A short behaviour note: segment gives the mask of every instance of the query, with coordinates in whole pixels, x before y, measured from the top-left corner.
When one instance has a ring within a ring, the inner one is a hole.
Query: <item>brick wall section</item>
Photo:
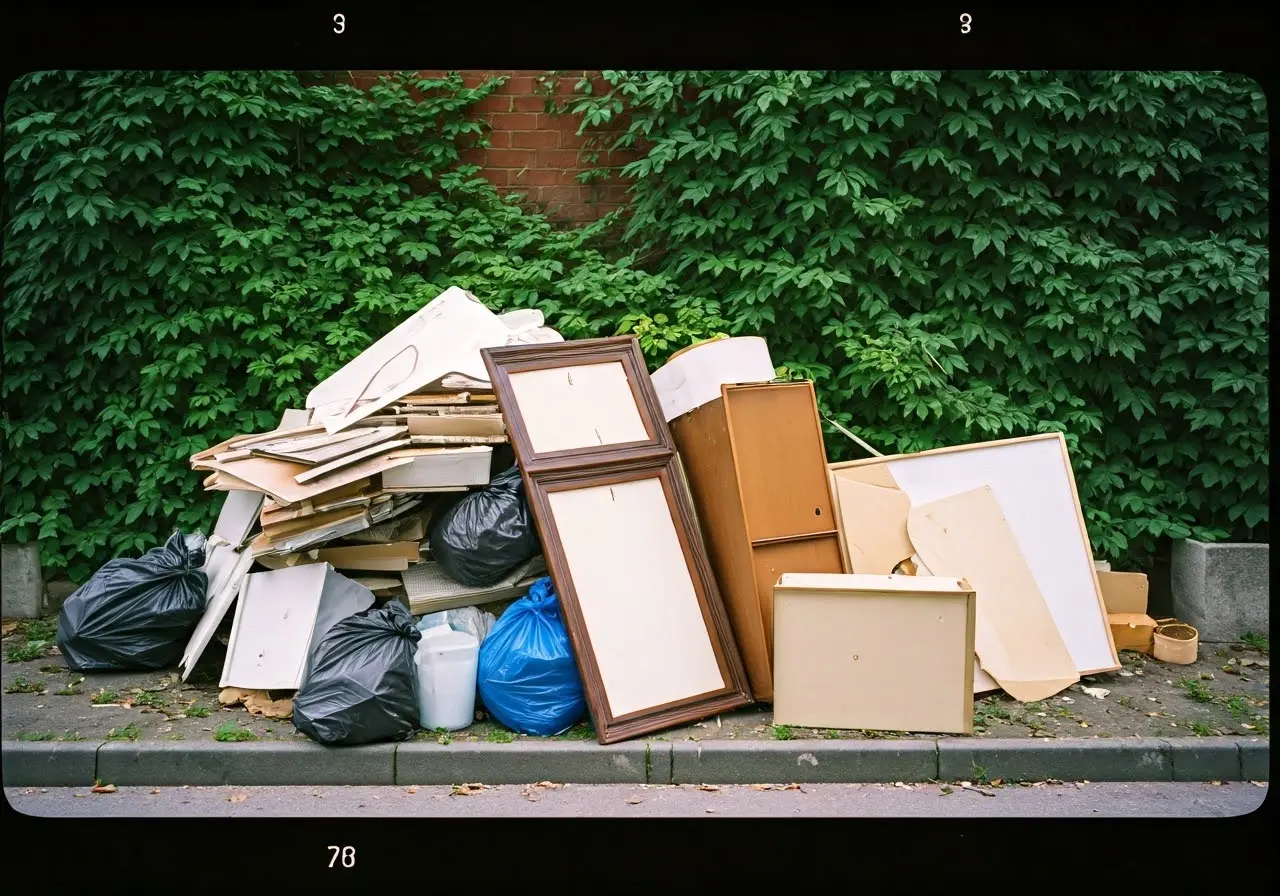
[[[587,136],[578,136],[579,117],[546,112],[548,94],[540,80],[547,72],[514,70],[464,71],[464,82],[471,87],[494,75],[506,78],[505,83],[474,107],[474,115],[488,124],[490,147],[465,153],[463,161],[481,165],[481,173],[503,192],[518,191],[556,220],[576,224],[589,223],[627,203],[627,181],[616,172],[635,157],[634,153],[609,152],[586,145]],[[584,71],[560,72],[556,94],[569,99]],[[603,148],[611,145],[622,125],[614,121],[609,128],[591,132]],[[585,185],[576,181],[578,173],[592,168],[609,170],[609,175]],[[353,81],[363,87],[372,83],[380,72],[352,72]],[[588,72],[598,94],[606,88],[598,73]],[[443,71],[422,71],[427,77],[442,77]]]

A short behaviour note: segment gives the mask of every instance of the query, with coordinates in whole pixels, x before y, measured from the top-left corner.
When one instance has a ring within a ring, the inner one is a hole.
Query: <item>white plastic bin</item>
[[[476,693],[479,641],[472,634],[443,629],[437,629],[425,632],[419,642],[416,659],[419,684],[419,707],[422,727],[427,730],[457,730],[468,727],[474,720]]]

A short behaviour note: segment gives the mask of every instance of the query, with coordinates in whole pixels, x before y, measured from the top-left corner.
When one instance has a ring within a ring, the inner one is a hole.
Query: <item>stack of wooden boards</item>
[[[305,558],[330,562],[340,569],[401,571],[417,559],[417,543],[424,538],[426,521],[421,516],[425,498],[433,494],[462,491],[486,485],[491,480],[493,446],[506,443],[505,425],[492,395],[463,392],[408,396],[379,415],[368,417],[337,433],[326,432],[325,426],[312,424],[230,439],[192,457],[192,468],[207,472],[205,490],[250,490],[265,496],[259,515],[261,531],[249,547],[255,559],[271,569],[294,565]],[[346,548],[316,551],[339,540],[356,543]]]
[[[471,294],[451,286],[313,389],[304,408],[288,410],[275,431],[234,437],[190,457],[193,469],[205,473],[204,489],[228,494],[205,556],[210,585],[205,615],[188,644],[182,665],[187,676],[234,603],[236,607],[222,686],[255,689],[296,688],[312,645],[334,619],[371,605],[376,598],[401,599],[415,612],[432,612],[442,602],[455,606],[509,596],[502,588],[470,589],[448,579],[430,558],[428,534],[433,506],[447,494],[482,488],[513,463],[504,422],[479,352],[484,347],[564,341],[535,310],[525,308],[497,315]],[[526,579],[498,584],[519,589]],[[517,571],[532,576],[534,567]]]

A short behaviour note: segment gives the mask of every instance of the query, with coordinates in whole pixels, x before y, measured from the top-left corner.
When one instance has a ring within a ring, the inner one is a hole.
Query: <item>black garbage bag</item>
[[[109,561],[65,601],[58,615],[57,644],[72,671],[97,671],[159,670],[177,665],[182,658],[186,644],[203,615],[206,606],[207,576],[204,570],[206,543],[202,535],[187,537],[176,531],[163,546],[154,548],[137,558],[120,558]]]
[[[293,722],[296,728],[317,742],[330,745],[348,745],[407,740],[418,731],[420,715],[417,696],[416,650],[421,634],[408,610],[396,600],[381,607],[365,610],[336,622],[319,642],[312,657],[309,674],[293,700]]]
[[[514,466],[497,477],[486,487],[469,494],[438,514],[432,522],[429,533],[429,550],[446,574],[462,584],[473,587],[484,587],[494,584],[519,566],[542,552],[541,542],[525,496],[523,483],[518,467]]]

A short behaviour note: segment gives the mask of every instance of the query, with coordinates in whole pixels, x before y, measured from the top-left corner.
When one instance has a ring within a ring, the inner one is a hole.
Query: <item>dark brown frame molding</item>
[[[584,683],[584,687],[600,744],[608,744],[695,721],[752,703],[748,680],[703,545],[681,492],[675,458],[671,457],[539,474],[531,478],[528,491],[530,503],[544,541],[549,571],[554,581]],[[550,494],[617,484],[646,479],[658,479],[662,488],[724,684],[724,688],[618,716],[612,714],[570,568],[551,509]]]
[[[600,744],[609,744],[688,723],[753,703],[747,675],[679,471],[675,448],[634,337],[615,338],[485,349],[481,352],[512,436],[512,444],[523,474],[532,511],[543,540],[549,570],[557,591]],[[660,480],[725,687],[719,690],[613,717],[568,563],[551,509],[550,493],[622,483],[642,479]],[[533,452],[510,383],[510,373],[615,361],[621,362],[651,441],[541,453]]]
[[[647,372],[637,341],[632,336],[482,349],[482,355],[501,408],[507,419],[512,445],[523,471],[530,474],[591,464],[665,457],[675,453],[675,447]],[[511,383],[511,375],[533,371],[614,362],[621,363],[649,440],[544,452],[534,451],[523,419],[517,410]]]

